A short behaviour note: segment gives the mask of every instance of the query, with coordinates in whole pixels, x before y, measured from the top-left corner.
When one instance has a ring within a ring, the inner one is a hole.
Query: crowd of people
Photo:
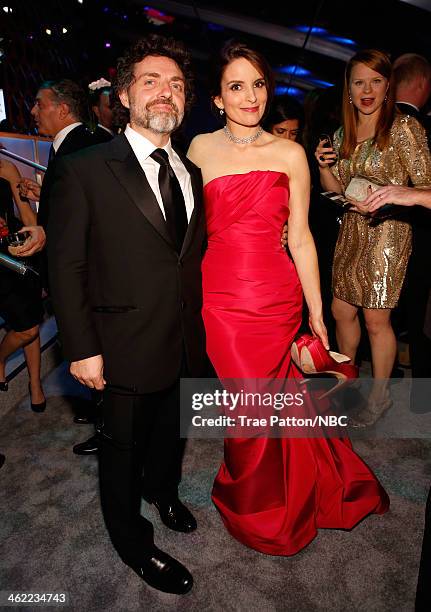
[[[360,310],[363,316],[371,350],[373,385],[365,406],[351,421],[354,428],[372,427],[393,405],[388,383],[396,363],[397,343],[390,316],[405,292],[413,377],[429,377],[431,355],[425,317],[431,284],[424,253],[430,235],[431,161],[427,118],[420,113],[431,93],[431,65],[415,53],[403,55],[392,64],[386,53],[376,50],[359,51],[346,65],[339,122],[319,116],[319,103],[303,108],[289,97],[274,98],[274,76],[264,57],[243,43],[228,42],[217,59],[210,101],[224,127],[192,139],[187,155],[170,140],[193,101],[191,61],[186,48],[176,40],[150,35],[127,50],[118,63],[114,87],[102,79],[91,87],[93,108],[98,124],[91,132],[84,124],[85,96],[76,84],[66,79],[41,84],[32,113],[40,133],[54,138],[43,183],[20,178],[11,162],[1,161],[0,223],[12,232],[23,227],[30,237],[12,251],[15,257],[39,257],[41,283],[28,286],[26,280],[0,269],[0,312],[10,329],[0,344],[0,391],[6,392],[5,359],[18,348],[24,348],[30,377],[32,410],[45,410],[46,402],[40,381],[41,287],[51,296],[65,358],[75,379],[92,390],[99,415],[98,433],[74,448],[77,454],[98,454],[101,504],[109,536],[121,559],[149,585],[166,592],[182,594],[192,589],[193,577],[181,563],[155,546],[152,524],[140,514],[141,497],[156,507],[165,526],[186,533],[198,528],[194,516],[178,497],[183,446],[179,433],[179,387],[181,377],[201,377],[213,369],[220,379],[296,379],[304,377],[291,350],[305,319],[312,336],[301,336],[295,349],[312,355],[317,342],[332,370],[342,376],[342,368],[329,349],[335,338],[343,360],[355,364],[361,336]],[[371,513],[382,514],[389,509],[389,498],[374,474],[353,449],[348,438],[257,438],[226,438],[224,459],[213,486],[212,498],[228,531],[243,544],[269,555],[293,555],[310,543],[319,528],[351,529]],[[429,501],[416,609],[428,609],[431,599],[428,576],[431,566]],[[117,95],[129,121],[114,137],[112,100]],[[350,204],[333,212],[321,191],[344,195]],[[37,219],[30,202],[39,201]],[[428,409],[419,403],[411,401],[417,411]],[[129,236],[126,243],[116,240],[117,235]]]

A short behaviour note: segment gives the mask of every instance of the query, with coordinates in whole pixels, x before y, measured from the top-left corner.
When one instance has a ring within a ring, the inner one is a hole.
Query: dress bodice
[[[214,179],[205,185],[205,206],[207,222],[209,248],[229,248],[242,251],[256,251],[281,250],[280,241],[282,227],[289,215],[289,183],[287,175],[281,172],[269,171],[253,171],[243,174],[237,174],[222,176]]]
[[[339,159],[330,170],[341,183],[344,191],[347,187],[350,181],[355,176],[364,176],[377,183],[383,185],[393,184],[406,185],[411,181],[415,186],[429,186],[431,182],[431,157],[429,152],[425,130],[415,118],[407,115],[397,115],[391,128],[387,146],[381,150],[372,139],[368,139],[358,144],[349,159]],[[338,153],[342,143],[342,129],[340,128],[334,135],[334,149]]]

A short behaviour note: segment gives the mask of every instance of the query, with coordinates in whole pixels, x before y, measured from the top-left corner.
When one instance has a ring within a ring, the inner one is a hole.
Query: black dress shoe
[[[184,594],[190,591],[193,585],[193,578],[189,571],[178,561],[154,546],[150,553],[143,558],[142,562],[138,565],[130,564],[130,566],[137,574],[141,579],[154,588],[167,593],[180,594]]]
[[[77,444],[73,447],[73,453],[80,455],[90,455],[97,454],[99,446],[98,445],[98,438],[96,434],[84,442]]]
[[[79,424],[93,424],[95,421],[95,417],[93,416],[82,414],[84,415],[75,415],[73,419],[74,423]]]
[[[0,452],[0,468],[2,467],[5,462],[6,457],[2,454]]]
[[[3,381],[1,382],[0,383],[0,391],[7,392],[8,390],[8,383],[7,381]]]
[[[197,521],[191,513],[182,503],[178,498],[174,498],[167,501],[154,501],[153,503],[159,512],[162,522],[169,528],[176,531],[187,533],[194,531],[197,527]]]

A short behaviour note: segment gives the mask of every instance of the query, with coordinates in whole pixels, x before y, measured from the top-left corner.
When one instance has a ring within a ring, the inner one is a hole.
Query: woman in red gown
[[[301,376],[291,360],[290,349],[301,322],[303,291],[310,311],[310,327],[328,349],[326,330],[323,323],[316,252],[308,224],[309,175],[303,148],[294,142],[278,138],[262,130],[259,125],[272,92],[272,73],[263,57],[242,44],[230,44],[222,50],[219,76],[212,101],[226,121],[225,129],[195,137],[188,156],[202,169],[208,230],[208,245],[203,264],[204,316],[208,354],[220,379],[294,378]],[[350,529],[368,514],[385,512],[389,505],[387,495],[367,465],[357,456],[346,438],[268,438],[226,439],[224,460],[214,483],[212,498],[229,532],[242,543],[264,553],[276,555],[293,555],[313,540],[319,527]],[[281,228],[288,217],[288,242],[293,262],[280,244]]]

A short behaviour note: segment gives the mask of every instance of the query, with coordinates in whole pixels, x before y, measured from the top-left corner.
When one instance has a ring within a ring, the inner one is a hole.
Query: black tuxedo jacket
[[[48,257],[52,297],[66,359],[74,361],[100,354],[104,357],[104,374],[108,384],[128,392],[147,393],[168,387],[178,377],[184,353],[191,376],[200,376],[205,365],[205,342],[201,313],[202,301],[201,262],[205,239],[205,225],[202,201],[202,180],[200,172],[185,156],[178,152],[191,177],[194,197],[194,208],[181,253],[177,253],[168,233],[165,221],[153,192],[139,163],[125,136],[121,134],[108,143],[86,149],[57,162],[50,195],[51,212],[48,227]]]
[[[48,165],[42,184],[38,214],[38,223],[46,228],[48,220],[49,210],[49,196],[55,167],[58,160],[65,156],[76,152],[84,148],[98,144],[107,141],[89,130],[82,123],[69,132],[61,144],[55,156]]]

